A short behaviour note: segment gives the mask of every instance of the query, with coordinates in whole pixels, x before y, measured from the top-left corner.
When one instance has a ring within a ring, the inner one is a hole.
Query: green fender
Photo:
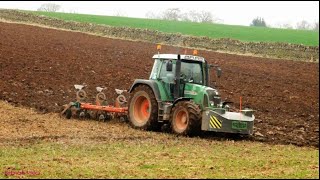
[[[156,81],[152,80],[138,79],[136,79],[130,88],[128,92],[131,93],[135,88],[136,87],[139,85],[146,85],[150,87],[154,93],[155,97],[157,101],[161,101],[161,97],[158,85],[157,85]]]

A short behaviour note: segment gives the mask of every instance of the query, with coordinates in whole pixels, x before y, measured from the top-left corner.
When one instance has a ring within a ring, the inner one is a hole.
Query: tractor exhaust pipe
[[[176,73],[176,78],[175,78],[176,80],[174,88],[174,99],[176,99],[180,97],[180,82],[181,66],[181,58],[179,53],[178,55],[176,65],[176,70],[175,75]]]

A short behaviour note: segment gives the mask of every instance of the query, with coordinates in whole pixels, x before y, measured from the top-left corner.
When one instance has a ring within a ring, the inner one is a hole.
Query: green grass
[[[180,141],[172,141],[160,143],[148,142],[140,143],[136,141],[123,141],[95,144],[79,144],[69,145],[63,144],[42,142],[21,146],[4,146],[0,148],[0,168],[3,172],[0,173],[0,178],[16,178],[17,176],[10,175],[5,177],[5,173],[12,172],[30,171],[39,173],[35,175],[29,174],[21,177],[36,178],[319,178],[319,151],[315,149],[303,148],[291,146],[275,146],[249,142],[237,142],[205,143],[199,139],[191,143]]]
[[[117,17],[109,16],[87,15],[83,14],[61,13],[44,12],[34,11],[28,11],[39,15],[43,15],[57,18],[65,20],[69,20],[81,22],[86,22],[116,26],[124,26],[138,28],[144,28],[162,31],[162,32],[175,33],[179,33],[187,35],[202,36],[207,36],[213,38],[228,38],[252,42],[283,42],[295,44],[302,44],[312,46],[319,46],[319,33],[314,31],[304,30],[295,30],[271,28],[256,27],[238,26],[234,25],[212,24],[199,23],[183,22],[159,20],[156,20],[137,18]]]
[[[308,147],[298,147],[291,145],[275,145],[245,140],[233,140],[227,139],[215,140],[210,138],[188,137],[178,137],[172,134],[138,130],[134,129],[128,125],[114,120],[107,122],[99,122],[92,120],[83,121],[74,119],[68,120],[60,118],[58,114],[53,113],[47,114],[39,114],[27,108],[14,107],[7,103],[0,101],[0,179],[7,178],[128,178],[176,178],[231,178],[235,179],[242,178],[319,178],[319,149]],[[25,175],[17,176],[16,174],[25,172]]]

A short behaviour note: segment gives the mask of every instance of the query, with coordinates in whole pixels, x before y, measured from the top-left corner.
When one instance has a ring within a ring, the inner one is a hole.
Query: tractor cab
[[[190,86],[192,90],[194,86],[195,87],[210,87],[209,80],[209,71],[211,67],[217,67],[212,65],[208,65],[207,61],[203,57],[192,55],[163,54],[157,54],[153,56],[154,64],[150,76],[149,80],[154,80],[162,82],[162,85],[166,87],[166,92],[169,92],[168,99],[173,100],[179,98],[184,97],[188,94],[195,95],[195,91],[190,91]],[[220,67],[217,70],[217,76],[220,77],[221,73]]]
[[[205,63],[204,59],[198,60],[190,59],[195,57],[200,59],[200,57],[188,55],[181,55],[181,60],[180,58],[181,64],[180,76],[185,82],[203,85],[207,85],[204,67]],[[162,79],[165,81],[170,82],[168,83],[173,82],[176,74],[176,67],[177,61],[178,59],[177,54],[160,54],[152,56],[155,61],[154,66],[151,73],[150,79],[158,79],[158,80]]]

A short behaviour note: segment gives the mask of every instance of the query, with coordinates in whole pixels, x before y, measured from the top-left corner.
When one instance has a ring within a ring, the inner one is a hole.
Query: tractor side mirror
[[[220,78],[222,73],[221,68],[219,67],[217,67],[217,77]]]
[[[173,64],[172,66],[172,61],[171,60],[167,62],[166,65],[166,71],[171,72],[172,70]]]

